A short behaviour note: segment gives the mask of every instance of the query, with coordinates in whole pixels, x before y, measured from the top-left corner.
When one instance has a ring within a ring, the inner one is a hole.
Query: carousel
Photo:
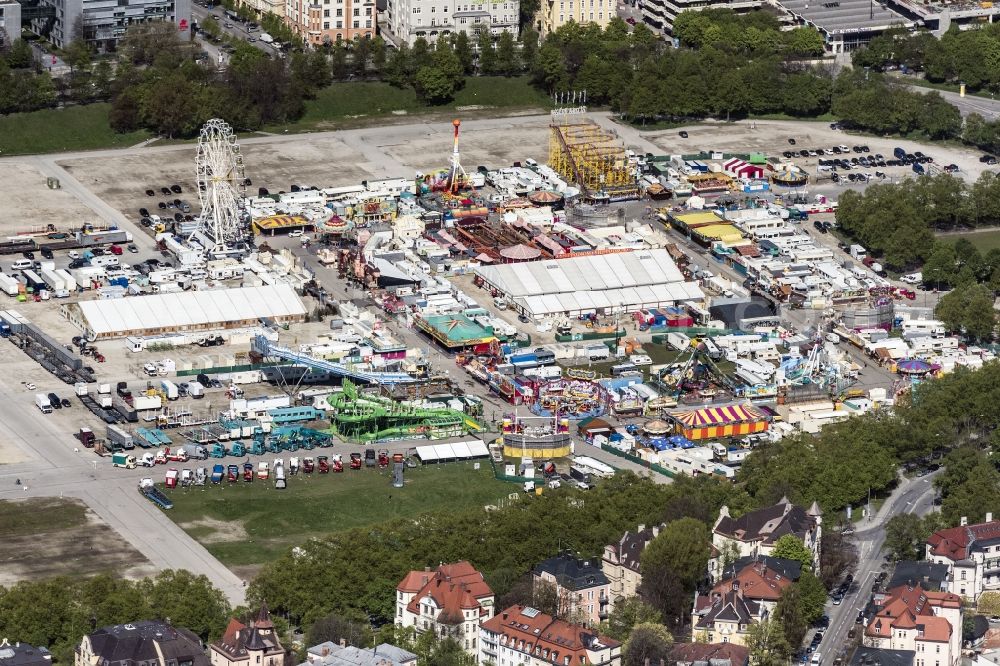
[[[602,415],[606,413],[610,400],[609,394],[599,382],[580,379],[567,379],[556,380],[539,385],[537,392],[537,399],[530,407],[532,413],[542,416],[579,420]]]

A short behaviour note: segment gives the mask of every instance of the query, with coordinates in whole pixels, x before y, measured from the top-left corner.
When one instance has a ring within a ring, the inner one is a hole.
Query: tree
[[[953,246],[947,243],[938,243],[922,269],[922,278],[925,283],[933,286],[938,289],[952,285],[955,278],[957,260]]]
[[[698,582],[705,578],[709,558],[711,554],[711,535],[706,524],[690,517],[670,522],[647,546],[641,556],[641,569],[643,576],[655,570],[669,570],[676,574],[686,589],[693,590]]]
[[[827,599],[827,591],[820,579],[810,572],[801,573],[800,579],[795,583],[798,588],[801,614],[806,623],[811,624],[822,617]]]
[[[778,619],[770,618],[761,621],[752,623],[748,629],[745,646],[749,649],[751,662],[758,666],[785,666],[792,650],[785,636],[784,628]]]
[[[830,589],[841,577],[844,571],[853,570],[857,564],[858,558],[857,549],[850,540],[839,532],[830,531],[823,534],[822,547],[820,553],[820,579],[826,589]]]
[[[468,35],[465,31],[460,31],[453,36],[453,49],[461,64],[465,74],[473,74],[475,67],[474,62],[475,58]]]
[[[796,560],[802,563],[802,571],[808,571],[812,569],[814,557],[812,552],[804,545],[803,541],[790,534],[786,534],[778,539],[771,554],[774,557],[786,559]]]
[[[522,29],[520,37],[521,45],[521,60],[524,68],[530,71],[533,69],[538,51],[538,33],[531,27],[529,26]]]
[[[995,617],[1000,616],[1000,592],[992,591],[986,591],[981,594],[977,601],[977,610],[979,614],[989,617]]]
[[[793,584],[788,586],[782,591],[773,615],[775,621],[779,622],[783,630],[785,639],[788,645],[800,645],[808,628],[808,623],[803,614],[803,606],[799,587]]]
[[[623,599],[617,600],[608,618],[601,626],[601,633],[616,640],[625,641],[637,625],[650,623],[655,624],[662,623],[663,617],[661,612],[638,597],[630,597]]]
[[[328,641],[336,643],[343,639],[347,644],[359,647],[369,647],[372,643],[372,632],[370,623],[367,619],[361,620],[352,620],[336,614],[330,614],[315,621],[309,629],[307,636],[309,645],[316,645]]]
[[[141,587],[155,617],[170,618],[172,623],[187,628],[206,641],[211,637],[219,636],[225,628],[231,610],[224,594],[219,590],[215,589],[205,575],[195,575],[185,570],[166,570],[157,575],[154,579],[144,579]]]
[[[497,72],[505,76],[513,76],[519,71],[520,67],[514,39],[513,35],[507,31],[503,31],[499,37],[496,50],[496,68]]]
[[[484,29],[480,29],[477,33],[478,66],[480,74],[485,75],[493,75],[497,73],[499,66],[492,36],[488,30]]]
[[[553,616],[559,615],[561,606],[557,588],[554,584],[548,581],[533,582],[531,590],[532,606],[544,613]]]
[[[967,284],[957,287],[942,297],[935,308],[935,315],[944,322],[949,329],[955,331],[963,331],[971,339],[988,340],[992,338],[995,325],[995,312],[993,306],[993,296],[988,287],[976,284]]]
[[[916,514],[902,513],[894,516],[887,522],[885,529],[885,546],[894,560],[911,560],[922,559],[924,551],[924,543],[929,534],[925,532],[923,521]]]
[[[628,639],[623,646],[623,657],[622,662],[624,666],[644,666],[670,662],[670,652],[673,645],[673,637],[664,625],[653,623],[641,623],[634,627]]]

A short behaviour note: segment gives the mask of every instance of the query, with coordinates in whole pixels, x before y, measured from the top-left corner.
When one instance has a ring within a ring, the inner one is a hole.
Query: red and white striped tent
[[[762,167],[750,164],[739,158],[733,158],[723,163],[723,168],[724,172],[736,178],[758,179],[763,178],[764,172]]]

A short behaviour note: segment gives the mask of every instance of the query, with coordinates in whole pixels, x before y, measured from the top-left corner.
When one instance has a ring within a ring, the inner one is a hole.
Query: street
[[[854,580],[841,604],[835,606],[829,601],[827,606],[830,624],[817,651],[822,654],[822,664],[831,664],[846,651],[849,630],[855,625],[858,612],[865,608],[870,598],[872,584],[882,569],[884,562],[882,549],[885,539],[885,525],[891,517],[900,513],[915,513],[922,516],[932,510],[934,494],[933,479],[939,471],[922,477],[904,478],[874,516],[860,520],[853,536],[858,549],[858,564],[854,574]]]

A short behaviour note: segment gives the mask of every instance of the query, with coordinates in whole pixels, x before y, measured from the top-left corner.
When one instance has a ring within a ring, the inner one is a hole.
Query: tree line
[[[152,578],[131,581],[115,573],[101,574],[90,578],[72,577],[58,577],[32,582],[21,582],[9,588],[0,587],[0,635],[36,646],[48,647],[57,662],[73,664],[73,652],[83,636],[101,627],[143,619],[168,619],[174,625],[187,628],[206,641],[221,636],[232,611],[224,595],[213,587],[205,576],[196,576],[184,570],[167,570]]]
[[[965,84],[969,89],[1000,92],[1000,26],[990,23],[973,30],[960,30],[956,23],[939,39],[927,31],[913,33],[903,30],[891,30],[873,39],[865,48],[857,50],[852,57],[855,67],[888,70],[903,67],[922,73],[930,81],[938,83]]]

